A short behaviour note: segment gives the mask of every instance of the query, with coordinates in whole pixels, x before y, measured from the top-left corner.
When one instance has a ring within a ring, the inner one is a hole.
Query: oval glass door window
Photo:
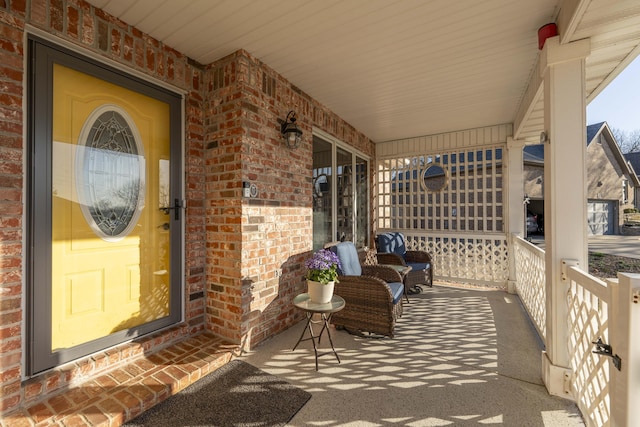
[[[423,171],[422,176],[422,185],[425,190],[433,192],[441,191],[446,187],[447,183],[447,176],[446,171],[441,165],[437,164],[432,164]]]
[[[127,236],[136,224],[144,205],[145,177],[144,154],[140,136],[135,124],[126,111],[115,105],[103,105],[92,112],[84,124],[80,136],[76,161],[76,188],[81,209],[86,220],[96,235],[107,241],[117,241]]]

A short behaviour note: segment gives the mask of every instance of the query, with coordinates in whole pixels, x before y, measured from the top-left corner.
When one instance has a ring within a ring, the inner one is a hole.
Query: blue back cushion
[[[378,246],[377,251],[383,253],[394,253],[399,255],[404,258],[406,251],[406,247],[403,233],[397,232],[387,232],[389,233],[378,234]]]
[[[335,253],[336,253],[340,261],[342,267],[340,273],[341,275],[350,276],[361,276],[362,271],[357,251],[353,242],[345,241],[331,247],[330,249]]]

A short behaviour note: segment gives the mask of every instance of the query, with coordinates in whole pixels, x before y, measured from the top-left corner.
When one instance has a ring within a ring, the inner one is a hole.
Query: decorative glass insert
[[[78,154],[76,160],[76,185],[80,207],[87,222],[98,236],[107,241],[117,241],[127,236],[139,218],[141,210],[144,205],[145,173],[144,155],[139,134],[134,122],[124,110],[114,105],[104,105],[95,110],[86,121],[81,132],[78,144]]]

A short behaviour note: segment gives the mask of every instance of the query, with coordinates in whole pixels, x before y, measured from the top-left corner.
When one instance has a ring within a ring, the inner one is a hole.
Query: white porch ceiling
[[[538,58],[537,31],[540,26],[556,21],[562,1],[556,0],[322,0],[89,0],[89,2],[201,63],[208,64],[239,49],[245,49],[374,140],[379,142],[498,124],[514,122]],[[593,52],[587,63],[587,91],[592,97],[640,52],[640,3],[636,0],[564,0],[579,5],[563,42],[591,37]],[[522,137],[536,137],[543,128],[535,107],[522,125]]]

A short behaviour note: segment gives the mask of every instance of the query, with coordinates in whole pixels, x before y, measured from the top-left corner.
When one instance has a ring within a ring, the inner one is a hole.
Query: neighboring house
[[[620,233],[620,226],[623,222],[623,211],[627,208],[633,208],[637,203],[637,193],[640,186],[640,180],[621,151],[606,121],[587,126],[587,162],[588,231],[590,235],[616,234]],[[544,145],[531,145],[524,148],[524,190],[530,199],[530,210],[536,213],[544,213],[544,194],[543,190],[544,172]]]
[[[624,154],[625,159],[627,160],[627,164],[632,168],[635,174],[640,182],[640,152],[635,152],[631,153]],[[635,187],[634,203],[636,208],[640,210],[640,187]]]

